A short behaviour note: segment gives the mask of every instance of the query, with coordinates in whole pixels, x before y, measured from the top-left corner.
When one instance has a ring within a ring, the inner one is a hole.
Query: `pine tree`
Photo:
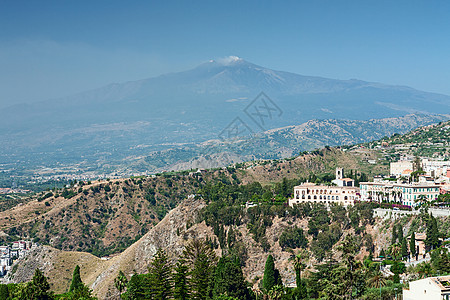
[[[411,236],[409,245],[411,256],[413,256],[413,258],[416,254],[415,237],[415,233],[413,232]]]
[[[172,286],[173,288],[172,279],[172,268],[167,255],[164,250],[158,249],[151,264],[149,268],[149,278],[151,283],[152,291],[152,298],[156,300],[165,300],[170,298],[172,294]]]
[[[9,290],[7,285],[5,284],[0,284],[0,299],[8,299],[9,297]]]
[[[77,265],[74,270],[73,273],[72,281],[69,290],[69,292],[73,292],[78,289],[83,285],[80,274],[80,267]]]
[[[36,269],[33,277],[31,282],[28,285],[25,292],[26,295],[25,298],[35,300],[33,299],[40,300],[44,300],[53,299],[53,294],[49,291],[50,287],[46,277],[44,275],[39,269]]]
[[[216,263],[216,256],[214,252],[208,244],[204,240],[194,239],[188,244],[183,252],[183,259],[185,259],[190,269],[190,273],[189,288],[191,299],[197,300],[201,300],[209,298],[210,287],[209,285],[214,271],[214,267]]]
[[[184,259],[180,259],[177,263],[174,270],[175,271],[174,276],[174,291],[173,295],[175,300],[185,300],[189,298],[187,275],[188,277],[188,268]]]
[[[277,285],[277,280],[276,275],[274,261],[273,257],[269,254],[265,264],[265,267],[263,279],[263,289],[267,292],[271,290],[273,286]]]
[[[127,285],[126,299],[129,300],[141,299],[145,299],[144,281],[144,277],[143,275],[133,274],[129,281]]]
[[[214,276],[213,297],[215,298],[225,294],[232,297],[243,300],[250,299],[250,295],[246,285],[245,281],[240,264],[239,259],[235,257],[229,256],[222,256],[217,265]]]

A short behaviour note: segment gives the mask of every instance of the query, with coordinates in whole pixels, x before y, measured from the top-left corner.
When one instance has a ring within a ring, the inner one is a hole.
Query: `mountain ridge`
[[[235,118],[240,118],[254,133],[295,124],[300,124],[312,119],[345,119],[362,120],[401,117],[407,114],[416,113],[431,115],[450,113],[450,96],[423,92],[406,87],[385,85],[357,80],[337,80],[272,70],[235,58],[228,65],[210,61],[192,69],[140,80],[113,84],[65,98],[32,104],[11,107],[0,111],[0,162],[13,168],[24,167],[31,169],[57,161],[65,164],[108,165],[108,162],[121,161],[127,157],[146,155],[145,151],[132,151],[146,144],[147,153],[171,148],[164,145],[179,143],[195,144],[216,138]],[[267,96],[267,101],[278,107],[281,114],[264,120],[264,125],[258,124],[250,118],[247,109],[259,109],[256,97],[262,92]],[[117,129],[101,131],[97,128],[113,128]],[[138,124],[132,131],[129,124]],[[97,131],[83,130],[95,127]],[[239,99],[239,101],[227,101],[231,99]],[[18,160],[22,166],[15,165]]]

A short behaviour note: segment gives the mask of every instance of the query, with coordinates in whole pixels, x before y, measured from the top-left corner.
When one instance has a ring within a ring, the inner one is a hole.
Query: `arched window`
[[[314,194],[314,200],[318,199],[317,198],[316,194],[315,196]]]

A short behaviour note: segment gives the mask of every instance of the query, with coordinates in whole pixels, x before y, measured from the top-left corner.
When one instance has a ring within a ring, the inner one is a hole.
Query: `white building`
[[[411,173],[413,169],[413,162],[408,160],[401,160],[399,161],[390,163],[390,175],[393,175],[397,177],[400,177],[407,173]]]
[[[424,173],[425,171],[428,176],[436,177],[435,178],[442,176],[446,176],[447,170],[450,170],[450,161],[438,160],[434,160],[427,158],[423,158],[421,161],[422,166]]]
[[[344,169],[342,168],[336,168],[336,179],[332,180],[332,183],[336,184],[337,186],[342,187],[346,186],[349,187],[355,187],[354,180],[350,178],[344,178]]]
[[[409,290],[403,289],[403,300],[450,300],[450,276],[441,276],[439,277],[431,277],[419,280],[413,281],[409,283]]]
[[[0,246],[0,257],[9,257],[10,255],[10,250],[8,246]]]
[[[420,183],[402,183],[387,181],[378,181],[374,182],[360,182],[360,192],[362,200],[385,201],[391,201],[398,202],[404,205],[413,206],[417,206],[419,198],[424,198],[424,200],[431,201],[437,199],[440,193],[440,189],[441,185],[426,182]]]
[[[334,186],[316,185],[313,183],[304,183],[301,185],[294,187],[294,198],[289,200],[289,204],[291,207],[295,205],[303,202],[318,203],[326,205],[330,205],[332,203],[343,205],[343,206],[354,205],[354,201],[360,199],[359,194],[359,188],[351,186]]]

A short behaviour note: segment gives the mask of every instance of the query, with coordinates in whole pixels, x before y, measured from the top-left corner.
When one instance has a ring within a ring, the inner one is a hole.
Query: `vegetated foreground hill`
[[[396,134],[406,133],[418,127],[448,120],[450,116],[440,115],[429,115],[412,114],[396,118],[372,119],[367,121],[359,120],[311,120],[299,125],[294,125],[262,132],[250,137],[236,137],[232,140],[225,141],[213,140],[198,145],[178,147],[167,150],[154,152],[150,155],[126,160],[121,168],[138,171],[151,170],[165,171],[170,170],[182,170],[194,168],[209,168],[222,167],[234,163],[258,159],[275,159],[292,157],[303,151],[310,151],[328,146],[352,145],[376,140]]]
[[[112,85],[65,98],[31,104],[18,105],[0,110],[0,162],[10,164],[18,160],[29,168],[44,165],[56,166],[55,162],[66,164],[80,164],[84,167],[100,164],[106,169],[111,162],[116,163],[129,156],[139,156],[185,143],[193,144],[215,138],[238,116],[254,132],[298,124],[314,119],[344,119],[366,120],[374,118],[399,117],[412,113],[436,114],[449,112],[450,96],[423,92],[406,87],[392,86],[355,80],[336,80],[295,74],[267,69],[234,57],[225,62],[210,61],[191,70],[138,81]],[[256,122],[250,116],[261,103],[252,102],[263,91],[273,102],[268,102],[276,112],[272,118]]]
[[[411,216],[394,221],[373,219],[371,205],[364,204],[345,210],[341,207],[335,207],[328,211],[321,206],[311,207],[307,205],[296,209],[287,209],[283,204],[293,186],[306,179],[318,182],[332,180],[336,165],[347,169],[347,175],[356,175],[357,179],[380,173],[388,174],[388,162],[380,153],[361,146],[354,146],[341,150],[327,147],[291,159],[279,160],[263,160],[239,164],[223,169],[209,170],[197,173],[167,173],[154,177],[98,182],[88,185],[58,191],[61,197],[42,193],[38,199],[0,214],[0,225],[9,234],[34,232],[34,236],[49,244],[65,249],[87,250],[100,255],[122,250],[122,246],[137,240],[123,252],[104,261],[85,252],[69,252],[45,246],[38,248],[4,280],[16,282],[30,280],[34,267],[42,267],[51,279],[52,287],[56,292],[64,292],[68,286],[74,266],[80,263],[83,278],[101,298],[113,298],[118,295],[113,282],[120,269],[129,276],[134,272],[146,272],[146,268],[158,248],[164,248],[173,260],[177,259],[185,244],[192,239],[206,239],[219,255],[223,253],[232,253],[240,257],[247,280],[256,285],[261,278],[264,268],[263,264],[268,254],[272,254],[285,284],[293,282],[295,277],[290,256],[304,249],[308,254],[307,269],[313,271],[313,265],[329,258],[339,259],[340,253],[338,247],[346,235],[355,235],[359,245],[359,259],[374,250],[374,241],[387,252],[390,242],[393,223],[404,230],[403,237],[414,232],[424,232],[425,226],[422,219]],[[170,200],[183,203],[172,210],[156,225],[161,216],[157,216],[158,210],[170,208]],[[439,220],[441,230],[449,231],[448,220]],[[249,200],[260,205],[255,207],[247,208],[243,204]],[[64,222],[54,223],[57,215],[64,217]],[[148,225],[143,236],[139,229],[141,225]],[[151,214],[155,214],[154,223],[148,224]],[[186,197],[192,193],[199,193],[202,197]],[[132,227],[122,226],[133,219]],[[154,200],[154,204],[144,207],[144,203]],[[379,164],[373,165],[369,161],[377,160]],[[103,245],[114,245],[108,249]]]
[[[374,218],[369,204],[361,204],[347,210],[339,206],[333,207],[330,212],[323,206],[301,206],[295,209],[288,209],[281,205],[262,204],[258,207],[246,208],[239,205],[231,204],[236,187],[224,188],[221,184],[209,187],[208,205],[203,200],[193,197],[185,200],[176,208],[169,212],[167,216],[140,239],[120,254],[108,260],[101,260],[87,253],[62,251],[46,246],[42,246],[34,250],[26,259],[21,261],[17,269],[5,278],[4,282],[18,282],[30,280],[36,267],[42,268],[50,279],[52,289],[59,293],[67,291],[71,278],[71,273],[75,265],[80,265],[82,280],[91,287],[100,299],[118,299],[118,292],[114,285],[114,280],[120,271],[124,272],[128,278],[134,273],[145,273],[157,249],[161,248],[165,250],[173,262],[178,260],[185,245],[192,239],[206,240],[214,248],[217,255],[231,253],[239,257],[243,266],[244,276],[252,285],[257,286],[264,273],[264,262],[270,253],[274,257],[276,267],[280,272],[284,284],[288,285],[295,282],[295,272],[293,268],[292,255],[302,251],[306,268],[302,276],[307,277],[317,264],[330,259],[340,260],[341,254],[339,247],[347,235],[354,235],[359,251],[357,258],[361,260],[371,252],[378,251],[378,246],[387,252],[392,240],[392,230],[394,226],[403,230],[402,236],[407,236],[414,232],[424,232],[426,228],[423,217],[409,216],[398,219],[386,220]],[[244,189],[237,188],[242,192],[258,189],[258,186],[251,185]],[[448,219],[438,220],[440,225],[447,223]],[[210,196],[217,197],[214,202]]]
[[[385,142],[385,143],[391,146],[392,151],[414,155],[430,157],[436,156],[437,157],[450,158],[450,121],[446,121],[426,126],[420,127],[403,135],[395,135],[388,138],[385,138],[377,142],[373,142],[370,144],[381,143]]]
[[[369,160],[378,159],[377,154],[367,149],[359,149],[345,152],[332,148],[325,148],[293,159],[281,160],[257,161],[239,164],[223,169],[209,170],[198,173],[183,172],[162,174],[154,177],[144,177],[97,182],[84,185],[77,184],[71,188],[37,194],[35,199],[0,213],[0,227],[8,236],[3,236],[4,241],[21,237],[31,239],[64,250],[86,251],[101,256],[122,251],[138,239],[163,218],[167,211],[175,207],[190,194],[194,194],[208,182],[218,180],[227,183],[245,183],[256,182],[273,187],[273,183],[279,182],[284,178],[297,180],[310,178],[314,174],[326,174],[332,177],[337,166],[342,166],[350,170],[358,170],[368,176],[387,172],[388,168],[387,164],[374,165],[367,162]]]

